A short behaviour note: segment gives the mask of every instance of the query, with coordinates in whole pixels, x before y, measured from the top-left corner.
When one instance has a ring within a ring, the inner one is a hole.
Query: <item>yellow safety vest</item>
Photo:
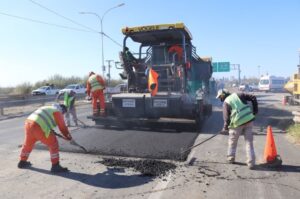
[[[96,90],[103,89],[103,85],[100,84],[97,79],[97,76],[98,75],[94,74],[90,76],[88,80],[89,84],[90,82],[91,87],[91,91],[94,92]]]
[[[72,100],[74,100],[74,96],[70,96],[68,92],[65,92],[64,95],[64,104],[67,108],[71,108],[70,107]]]
[[[27,119],[35,122],[38,123],[41,128],[45,134],[46,138],[48,138],[52,129],[56,127],[57,125],[54,118],[54,112],[60,111],[55,108],[51,106],[45,106],[38,109],[30,115]]]
[[[250,121],[255,118],[251,109],[249,105],[243,103],[236,93],[232,93],[234,94],[229,95],[225,100],[226,103],[230,105],[232,110],[231,109],[230,122],[229,128],[236,128]]]

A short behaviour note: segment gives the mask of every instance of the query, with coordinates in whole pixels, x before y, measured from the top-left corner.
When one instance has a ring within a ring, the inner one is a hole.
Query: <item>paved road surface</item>
[[[68,152],[68,147],[72,147],[65,141],[61,141],[62,148],[67,152],[61,152],[61,163],[72,171],[67,174],[53,175],[49,172],[50,164],[48,152],[40,147],[32,152],[30,160],[33,164],[32,168],[24,170],[16,169],[20,149],[16,147],[23,141],[23,117],[0,121],[0,157],[1,161],[0,168],[0,192],[1,198],[196,198],[231,198],[235,199],[244,198],[300,198],[300,147],[290,143],[281,129],[275,127],[283,128],[290,114],[281,105],[281,95],[261,94],[260,99],[260,112],[255,123],[254,130],[256,134],[254,143],[258,162],[262,159],[265,141],[265,128],[267,124],[272,124],[278,153],[282,156],[284,166],[279,170],[275,170],[259,167],[251,171],[245,166],[244,142],[242,137],[239,142],[237,157],[238,164],[232,165],[226,163],[227,136],[220,135],[192,150],[186,162],[170,161],[178,166],[174,172],[162,177],[146,177],[131,169],[110,168],[98,163],[103,158],[108,156]],[[179,142],[174,142],[176,136],[171,138],[170,149],[166,146],[157,149],[155,144],[147,146],[149,152],[154,151],[158,153],[158,151],[173,150],[176,154],[181,146],[189,146],[195,136],[189,132],[178,133],[174,132],[154,132],[138,130],[131,131],[105,130],[100,129],[101,140],[96,140],[96,135],[99,129],[82,129],[73,131],[74,137],[81,136],[85,137],[84,132],[86,132],[98,142],[106,146],[98,151],[100,151],[107,147],[115,148],[118,143],[122,143],[120,148],[122,152],[129,150],[127,155],[140,154],[144,143],[143,138],[152,139],[177,135],[179,140],[190,135],[189,141]],[[202,132],[196,139],[195,144],[203,141],[218,131],[222,125],[221,103],[215,102],[214,112],[212,116],[205,124]],[[88,124],[93,124],[84,119],[87,113],[83,112],[78,116]],[[158,140],[158,142],[168,145],[167,141]],[[75,147],[70,150],[76,152],[81,152]],[[95,146],[84,146],[91,149]],[[80,140],[85,144],[86,140]]]

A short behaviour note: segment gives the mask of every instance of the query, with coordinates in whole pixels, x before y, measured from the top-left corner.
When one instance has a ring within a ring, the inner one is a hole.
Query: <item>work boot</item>
[[[256,166],[252,163],[248,163],[247,165],[249,169],[249,170],[253,170],[255,167]]]
[[[18,166],[18,168],[22,169],[23,168],[27,168],[31,166],[31,163],[28,161],[26,161],[20,160],[17,166]]]
[[[235,158],[231,156],[228,156],[227,158],[227,162],[230,164],[234,164],[235,162]]]
[[[59,161],[57,164],[53,164],[51,168],[51,172],[53,173],[68,172],[69,171],[68,168],[62,167],[59,163]]]

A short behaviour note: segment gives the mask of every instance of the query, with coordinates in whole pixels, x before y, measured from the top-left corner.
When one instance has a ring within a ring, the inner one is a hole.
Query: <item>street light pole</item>
[[[104,43],[103,38],[104,34],[103,29],[103,20],[106,14],[110,11],[114,9],[125,5],[125,3],[120,3],[122,4],[119,4],[106,10],[102,16],[101,18],[97,13],[91,12],[80,12],[80,14],[89,14],[94,15],[100,20],[100,24],[101,32],[100,31],[101,37],[101,43],[102,59],[102,75],[105,79],[105,73],[104,56]]]
[[[260,78],[260,67],[262,66],[258,65],[257,68],[258,66],[258,76],[259,74],[258,78]]]
[[[107,63],[108,61],[108,75],[107,73],[108,80],[108,84],[107,84],[109,88],[110,84],[111,76],[110,74],[111,64],[109,64],[115,60],[106,60]]]

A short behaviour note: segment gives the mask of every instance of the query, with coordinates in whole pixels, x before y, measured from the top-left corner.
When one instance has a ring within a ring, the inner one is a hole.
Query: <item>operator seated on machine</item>
[[[136,73],[139,69],[139,66],[138,59],[134,57],[132,53],[130,52],[128,47],[125,47],[124,50],[123,54],[122,52],[124,64],[124,72],[122,73],[120,73],[121,78],[126,80],[128,75],[128,82],[129,92],[132,92],[136,90],[136,78],[135,71]]]

